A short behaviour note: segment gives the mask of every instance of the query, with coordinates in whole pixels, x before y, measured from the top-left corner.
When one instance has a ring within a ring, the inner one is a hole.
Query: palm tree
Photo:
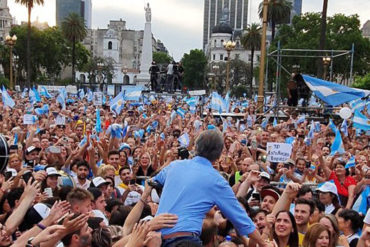
[[[323,0],[323,7],[321,21],[320,42],[319,40],[319,50],[324,50],[326,45],[326,29],[327,25],[326,20],[327,16],[328,0]],[[318,78],[322,78],[323,74],[323,68],[322,59],[320,58],[318,58],[317,63],[318,67],[317,68],[317,74]]]
[[[75,65],[76,61],[75,54],[76,43],[81,41],[86,37],[87,33],[87,29],[85,25],[84,20],[81,16],[76,13],[70,13],[63,21],[61,25],[62,29],[62,32],[66,39],[72,43],[72,84],[76,83],[75,82]]]
[[[292,6],[292,2],[285,0],[269,0],[268,9],[267,22],[271,23],[272,35],[271,40],[272,42],[275,36],[275,30],[276,24],[286,23],[289,19]],[[263,17],[263,2],[261,2],[259,6],[259,15],[262,20]]]
[[[245,29],[245,33],[242,37],[241,42],[244,48],[248,50],[251,50],[251,54],[250,75],[250,84],[249,82],[250,88],[250,92],[252,96],[253,92],[253,84],[252,86],[253,78],[253,68],[254,54],[255,50],[259,50],[261,46],[261,27],[259,24],[253,23]]]
[[[16,3],[19,3],[26,6],[28,9],[28,22],[27,41],[27,82],[29,89],[31,85],[31,62],[30,58],[31,58],[30,50],[30,46],[31,26],[31,15],[32,9],[36,3],[38,5],[42,5],[44,4],[44,0],[15,0]]]

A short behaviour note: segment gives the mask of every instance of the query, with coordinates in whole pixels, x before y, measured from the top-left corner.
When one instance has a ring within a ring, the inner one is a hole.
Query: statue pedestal
[[[152,61],[152,56],[153,52],[152,45],[152,40],[151,23],[146,21],[145,26],[143,40],[143,44],[141,57],[140,64],[140,73],[137,77],[135,81],[137,86],[138,85],[145,85],[150,83],[150,76],[149,71]]]

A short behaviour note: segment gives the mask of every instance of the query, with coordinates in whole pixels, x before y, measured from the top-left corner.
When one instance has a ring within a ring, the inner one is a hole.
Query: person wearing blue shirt
[[[224,145],[223,137],[220,131],[214,129],[202,132],[196,141],[195,150],[197,156],[190,160],[179,160],[171,163],[152,179],[163,187],[157,214],[166,213],[176,214],[178,218],[177,224],[172,228],[165,228],[161,229],[163,242],[162,246],[168,246],[183,241],[192,241],[201,244],[199,237],[201,232],[203,220],[212,207],[216,205],[229,220],[231,221],[238,232],[244,239],[248,236],[256,241],[262,247],[267,245],[258,232],[253,222],[248,216],[245,210],[241,207],[228,183],[212,165],[221,155]]]

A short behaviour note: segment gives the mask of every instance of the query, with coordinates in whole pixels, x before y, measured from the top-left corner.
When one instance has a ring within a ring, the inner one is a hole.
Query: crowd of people
[[[65,108],[55,98],[42,97],[40,102],[32,102],[21,93],[7,91],[16,103],[13,108],[0,103],[0,132],[9,145],[9,155],[6,167],[0,177],[0,246],[31,246],[100,247],[123,246],[129,247],[156,246],[198,246],[323,247],[370,247],[370,139],[365,132],[360,133],[349,123],[347,136],[342,133],[344,153],[331,151],[335,135],[332,124],[319,123],[309,143],[305,140],[311,129],[313,123],[307,120],[299,121],[299,115],[293,110],[286,112],[289,119],[263,125],[258,119],[254,100],[243,99],[249,104],[236,104],[232,109],[242,118],[229,117],[220,120],[208,108],[209,100],[192,108],[182,98],[152,98],[148,104],[126,101],[121,113],[110,110],[108,99],[103,106],[95,106],[86,98],[70,95]],[[292,149],[289,159],[282,162],[270,162],[267,146],[271,143],[291,143]],[[30,114],[34,121],[28,122]],[[181,113],[173,109],[183,109]]]

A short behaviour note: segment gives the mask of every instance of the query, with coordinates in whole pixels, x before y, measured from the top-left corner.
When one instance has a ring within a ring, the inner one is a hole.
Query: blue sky
[[[197,48],[202,49],[203,9],[204,0],[149,0],[152,9],[152,31],[155,37],[161,40],[169,50],[176,60],[180,60],[184,53],[188,53],[192,49]],[[126,21],[126,25],[128,29],[143,29],[145,20],[144,5],[148,0],[92,0],[93,8],[93,13],[92,22],[93,28],[105,28],[111,19],[122,19]],[[358,14],[363,25],[370,16],[370,0],[329,0],[328,13],[329,16],[335,13]],[[55,0],[44,0],[46,4],[42,7],[35,7],[32,18],[33,21],[38,17],[40,21],[46,21],[51,25],[55,25]],[[18,22],[27,20],[27,11],[25,7],[15,3],[15,0],[8,0],[8,4],[12,15],[15,16]],[[303,0],[303,12],[320,12],[322,8],[322,4],[323,0]],[[251,17],[253,22],[259,22],[257,15],[257,8],[261,0],[252,0],[252,12]]]

